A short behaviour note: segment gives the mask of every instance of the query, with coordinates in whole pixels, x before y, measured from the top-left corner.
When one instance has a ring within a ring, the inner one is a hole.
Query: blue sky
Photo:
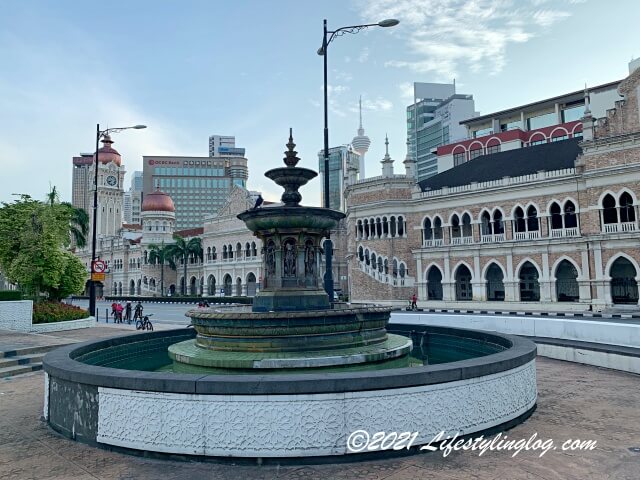
[[[109,2],[0,0],[0,201],[10,201],[12,193],[27,193],[40,199],[55,184],[65,200],[71,198],[71,157],[94,149],[95,123],[108,127],[147,123],[148,130],[124,132],[113,137],[129,172],[142,168],[142,155],[207,155],[209,134],[236,135],[237,145],[246,148],[250,171],[249,188],[263,191],[268,199],[276,200],[282,192],[262,175],[266,170],[281,165],[290,126],[304,167],[317,169],[317,153],[322,147],[322,58],[316,54],[322,38],[322,18],[328,18],[330,28],[397,17],[401,23],[396,28],[377,28],[335,39],[329,48],[330,146],[349,142],[356,132],[358,95],[363,95],[365,130],[373,142],[367,157],[367,176],[378,175],[387,132],[397,172],[401,173],[406,146],[405,108],[409,103],[412,81],[449,81],[455,77],[459,93],[474,94],[477,109],[483,114],[559,94],[623,78],[630,58],[640,56],[637,32],[640,4],[634,0],[589,1],[575,0],[451,0],[201,1],[113,0]],[[304,204],[319,204],[319,179],[303,188]]]

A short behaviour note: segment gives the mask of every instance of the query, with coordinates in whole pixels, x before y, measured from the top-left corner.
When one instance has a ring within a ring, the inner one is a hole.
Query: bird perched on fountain
[[[253,208],[254,209],[256,209],[262,205],[264,201],[260,193],[257,199]]]

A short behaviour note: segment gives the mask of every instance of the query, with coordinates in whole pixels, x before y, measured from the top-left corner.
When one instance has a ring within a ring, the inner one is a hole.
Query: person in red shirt
[[[411,309],[413,310],[417,309],[417,297],[415,293],[414,293],[411,300]]]
[[[122,319],[123,307],[120,303],[118,303],[115,308],[116,308],[116,315],[117,321],[118,323],[122,323]]]

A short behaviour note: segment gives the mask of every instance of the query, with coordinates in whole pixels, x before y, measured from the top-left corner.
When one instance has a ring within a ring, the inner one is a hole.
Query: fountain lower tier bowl
[[[238,215],[239,219],[246,223],[247,228],[252,231],[256,232],[287,229],[292,231],[309,230],[329,230],[335,228],[339,221],[345,217],[345,214],[339,211],[317,207],[301,206],[279,206],[275,207],[265,207],[246,211]]]
[[[193,310],[188,313],[197,332],[196,338],[169,346],[169,355],[176,363],[199,367],[241,369],[287,369],[336,367],[388,361],[405,357],[411,351],[411,341],[404,337],[387,334],[386,329],[391,309],[385,307],[354,307],[328,310],[289,312],[269,312],[221,313]]]

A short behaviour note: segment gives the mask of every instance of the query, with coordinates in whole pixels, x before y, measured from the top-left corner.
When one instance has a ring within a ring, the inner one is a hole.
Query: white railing
[[[526,232],[515,232],[515,240],[519,241],[524,240],[528,240],[539,239],[540,237],[540,231],[528,231]]]
[[[505,235],[506,234],[503,233],[499,234],[485,234],[481,235],[481,242],[484,243],[493,243],[504,242],[505,240]]]
[[[441,239],[431,239],[423,240],[423,247],[434,247],[443,246],[444,244],[444,239],[440,238]]]
[[[426,198],[433,197],[455,193],[514,185],[519,184],[548,179],[575,175],[575,168],[566,168],[564,169],[549,171],[542,171],[537,173],[524,175],[516,177],[506,177],[499,179],[482,182],[477,182],[454,187],[445,187],[438,189],[425,191],[420,193],[420,198]]]
[[[576,227],[570,227],[572,228],[551,229],[551,237],[554,238],[571,237],[575,237],[579,236],[578,228]]]
[[[451,242],[452,245],[456,245],[471,244],[473,243],[473,237],[471,236],[464,236],[462,237],[452,237]]]
[[[361,271],[362,271],[377,281],[384,284],[388,284],[401,287],[408,286],[413,286],[415,283],[415,278],[407,276],[405,277],[394,277],[388,273],[380,272],[377,266],[369,265],[362,261],[360,261],[359,264]]]
[[[633,232],[638,230],[636,222],[623,222],[619,223],[605,224],[604,229],[605,233],[629,232]]]

